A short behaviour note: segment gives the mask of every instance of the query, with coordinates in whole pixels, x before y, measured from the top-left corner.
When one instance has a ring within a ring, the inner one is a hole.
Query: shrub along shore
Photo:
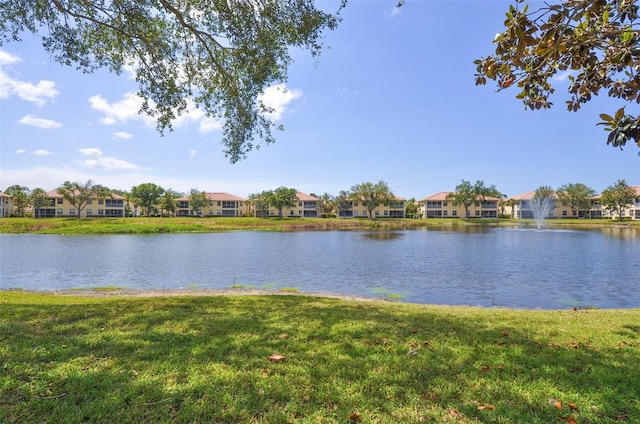
[[[191,422],[250,423],[388,423],[392,422],[593,423],[640,422],[640,310],[585,310],[545,311],[489,309],[368,302],[295,295],[101,297],[42,294],[0,291],[0,423],[45,423],[100,422],[139,423]]]
[[[163,218],[146,218],[48,218],[44,219],[30,218],[14,218],[0,219],[0,233],[81,234],[149,234],[197,232],[197,233],[235,231],[296,231],[333,230],[412,229],[445,226],[455,228],[470,226],[520,226],[535,227],[535,220],[485,219],[396,219],[384,218],[380,219],[296,218],[199,218],[185,217]],[[607,227],[640,228],[640,221],[629,221],[558,219],[544,221],[544,227],[598,228]]]

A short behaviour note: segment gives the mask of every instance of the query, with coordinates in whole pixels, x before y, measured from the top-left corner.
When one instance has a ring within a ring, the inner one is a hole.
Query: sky
[[[397,196],[420,199],[442,191],[453,191],[462,180],[483,181],[511,197],[546,185],[556,188],[567,183],[583,183],[599,192],[623,178],[630,185],[640,185],[640,150],[631,142],[622,150],[606,145],[606,133],[597,125],[599,113],[611,113],[621,106],[602,94],[577,112],[566,112],[566,74],[553,81],[557,89],[552,110],[528,112],[513,89],[498,93],[493,85],[474,86],[475,59],[492,54],[494,36],[501,31],[509,1],[413,0],[396,9],[397,0],[350,0],[338,28],[325,34],[326,48],[318,59],[303,51],[295,51],[286,84],[265,91],[265,101],[276,109],[275,118],[285,131],[275,131],[276,142],[249,153],[247,159],[232,165],[223,153],[221,124],[193,112],[175,122],[173,132],[160,136],[151,118],[138,114],[137,84],[126,74],[115,76],[103,70],[89,75],[54,62],[34,37],[0,46],[0,191],[14,184],[51,191],[66,181],[93,182],[114,189],[127,190],[146,181],[187,194],[192,188],[209,192],[227,192],[241,197],[286,185],[304,193],[335,194],[363,182],[385,181]],[[338,1],[318,1],[319,8],[335,11]]]

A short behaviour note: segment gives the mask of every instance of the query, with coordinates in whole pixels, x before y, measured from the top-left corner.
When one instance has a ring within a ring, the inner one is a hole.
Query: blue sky
[[[305,52],[295,52],[286,87],[288,91],[268,90],[268,101],[277,108],[277,122],[286,128],[275,133],[277,142],[250,153],[247,159],[232,166],[223,154],[220,125],[193,112],[176,123],[175,130],[161,138],[149,117],[137,115],[136,84],[127,75],[117,76],[103,72],[87,75],[55,63],[34,38],[0,47],[0,191],[14,184],[53,190],[65,181],[92,181],[116,189],[130,190],[136,184],[151,182],[186,193],[192,188],[207,191],[224,191],[240,196],[282,186],[294,187],[302,192],[335,194],[360,182],[385,180],[397,196],[420,199],[440,191],[452,191],[461,180],[481,180],[511,197],[546,184],[554,188],[566,183],[584,183],[599,192],[623,178],[631,185],[640,185],[640,159],[636,145],[628,145],[624,151],[605,145],[606,133],[596,125],[599,112],[612,112],[620,106],[603,94],[574,114],[565,110],[567,80],[558,78],[554,109],[534,112],[526,111],[513,90],[496,94],[494,86],[474,87],[474,59],[491,54],[494,35],[501,30],[508,1],[447,1],[413,0],[396,10],[394,0],[363,1],[351,0],[343,13],[343,23],[326,37],[327,48],[317,60]],[[317,4],[332,11],[338,2],[325,0]]]

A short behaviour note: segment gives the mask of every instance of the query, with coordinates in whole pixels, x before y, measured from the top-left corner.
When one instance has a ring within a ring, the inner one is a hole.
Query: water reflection
[[[363,239],[377,241],[387,241],[396,240],[400,239],[404,237],[404,232],[396,231],[397,232],[379,231],[377,232],[373,232],[363,233],[362,236]]]
[[[634,227],[609,227],[601,229],[602,234],[611,237],[620,239],[633,240],[640,238],[640,234],[638,233],[638,229]]]

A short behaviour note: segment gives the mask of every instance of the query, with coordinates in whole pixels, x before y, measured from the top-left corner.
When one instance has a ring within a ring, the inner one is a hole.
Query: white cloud
[[[189,159],[193,159],[197,153],[197,150],[193,149],[191,149],[187,152],[189,152]]]
[[[89,168],[97,168],[111,171],[112,170],[117,170],[138,169],[137,166],[128,162],[111,157],[104,157],[102,151],[97,148],[84,148],[79,150],[82,154],[89,157],[89,158],[83,161],[82,165]]]
[[[134,136],[132,134],[125,132],[121,131],[119,132],[115,132],[112,137],[112,139],[130,139]]]
[[[122,100],[111,104],[100,95],[96,95],[89,98],[91,108],[104,113],[104,117],[99,121],[103,124],[110,125],[118,123],[124,123],[130,120],[140,120],[152,127],[155,121],[147,115],[139,113],[143,100],[133,92],[128,92],[123,96]]]
[[[63,125],[53,120],[38,118],[32,115],[27,115],[18,121],[18,123],[37,127],[45,129],[59,128]]]
[[[38,149],[31,153],[37,156],[43,156],[52,155],[53,153],[47,150],[43,149]]]
[[[199,130],[200,133],[202,134],[214,131],[219,130],[222,128],[222,123],[219,121],[212,118],[208,118],[206,117],[200,121]]]
[[[11,64],[16,63],[21,61],[22,60],[18,57],[9,53],[0,50],[0,65]]]
[[[16,152],[16,154],[23,154],[27,152],[27,150],[25,149],[18,149]]]
[[[279,84],[274,86],[268,87],[260,97],[259,99],[266,107],[273,108],[273,112],[268,115],[272,120],[277,120],[281,119],[286,110],[288,104],[292,101],[302,96],[302,90],[288,90],[284,84]]]
[[[51,100],[57,96],[59,92],[55,87],[55,82],[46,80],[40,80],[35,84],[15,78],[8,74],[4,69],[4,65],[10,65],[15,64],[21,61],[19,57],[15,56],[0,50],[0,98],[4,99],[13,96],[17,96],[26,101],[34,103],[39,106],[43,106],[47,101]]]

